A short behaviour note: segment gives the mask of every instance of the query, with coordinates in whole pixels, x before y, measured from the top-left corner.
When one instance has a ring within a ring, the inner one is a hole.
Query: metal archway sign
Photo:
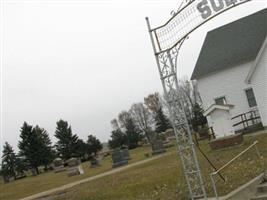
[[[191,132],[185,113],[183,101],[180,97],[178,90],[179,88],[177,76],[177,60],[180,48],[190,33],[191,33],[199,27],[213,18],[226,11],[237,6],[252,0],[183,0],[183,1],[178,11],[163,25],[152,29],[150,26],[149,19],[146,17],[147,24],[160,76],[170,115],[171,121],[175,134],[178,145],[178,150],[189,190],[190,197],[192,200],[202,198],[207,199],[203,180],[201,174],[198,161],[196,154]]]

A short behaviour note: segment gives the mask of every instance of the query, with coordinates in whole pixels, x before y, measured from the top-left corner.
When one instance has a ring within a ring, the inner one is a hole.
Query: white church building
[[[221,137],[233,134],[237,131],[243,128],[248,127],[254,124],[261,123],[266,129],[267,125],[267,41],[266,37],[267,29],[267,8],[238,20],[215,29],[207,33],[207,34],[191,77],[192,80],[197,80],[198,84],[198,89],[203,103],[204,113],[207,117],[209,126],[212,127],[217,137]]]

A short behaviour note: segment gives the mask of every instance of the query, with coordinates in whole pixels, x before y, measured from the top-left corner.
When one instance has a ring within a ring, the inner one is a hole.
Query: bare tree
[[[132,105],[130,111],[129,111],[138,127],[145,135],[150,143],[155,140],[156,135],[152,132],[153,120],[152,116],[147,107],[145,107],[143,103],[136,103]]]
[[[161,133],[165,131],[169,128],[171,128],[171,126],[169,120],[164,111],[166,110],[164,106],[164,101],[159,94],[160,93],[156,93],[148,95],[148,97],[144,98],[145,104],[147,106],[153,117],[155,122],[155,128],[156,132]]]
[[[183,80],[179,80],[179,94],[181,98],[184,108],[188,120],[190,123],[193,117],[193,109],[195,102],[194,102],[196,98],[195,97],[195,92],[193,90],[192,83],[189,81],[185,79],[181,79]]]
[[[111,121],[111,125],[113,130],[118,130],[119,128],[119,124],[117,119],[116,118],[112,120]]]
[[[144,98],[145,105],[146,105],[151,112],[155,113],[162,107],[160,99],[160,97],[159,93],[156,92],[156,93],[148,95],[148,96]]]
[[[121,128],[124,130],[128,127],[127,126],[128,121],[132,119],[130,113],[124,110],[125,111],[121,111],[118,116],[118,120]]]
[[[201,113],[202,108],[201,107],[202,103],[200,95],[197,89],[197,83],[196,81],[192,81],[186,80],[186,78],[179,80],[179,94],[182,100],[186,115],[187,118],[190,124],[193,126],[194,130],[195,130],[194,126],[196,126],[196,123],[199,124],[203,123],[204,124],[206,123],[206,119]]]
[[[196,103],[200,105],[202,104],[202,103],[199,92],[198,93],[197,86],[197,82],[195,81],[190,81],[185,78],[179,80],[179,84],[180,94],[183,98],[185,104],[186,103],[191,107],[193,107]]]

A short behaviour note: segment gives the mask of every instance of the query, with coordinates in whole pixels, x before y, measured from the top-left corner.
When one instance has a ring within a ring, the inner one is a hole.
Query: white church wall
[[[245,81],[247,75],[252,64],[252,62],[247,62],[249,63],[244,63],[234,67],[232,67],[216,73],[210,74],[202,78],[198,79],[198,87],[203,103],[204,110],[206,109],[211,105],[215,103],[215,98],[225,96],[227,104],[231,104],[235,107],[230,111],[230,116],[233,117],[243,113],[252,110],[249,107],[246,95],[245,90],[251,87],[251,85],[246,84]],[[237,119],[232,121],[233,124],[239,120]],[[242,128],[240,126],[235,128],[236,130]],[[212,126],[211,124],[208,125]]]
[[[267,46],[265,46],[265,48],[262,53],[259,60],[255,71],[252,77],[251,82],[252,87],[254,91],[255,97],[257,102],[257,106],[259,110],[261,117],[261,118],[263,125],[267,127]]]

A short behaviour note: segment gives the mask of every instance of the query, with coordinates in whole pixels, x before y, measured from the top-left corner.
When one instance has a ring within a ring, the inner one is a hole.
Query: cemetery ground
[[[164,156],[154,160],[105,177],[94,180],[54,194],[48,199],[65,200],[65,199],[94,200],[163,200],[186,199],[187,195],[187,188],[183,174],[179,158],[175,147],[170,147],[167,151]],[[257,146],[263,158],[260,160],[254,148],[250,150],[222,172],[227,181],[225,183],[217,176],[216,183],[218,189],[219,195],[224,195],[244,184],[261,173],[263,169],[266,169],[267,157],[267,132],[262,134],[248,135],[244,136],[244,143],[241,145],[220,150],[211,150],[207,140],[201,141],[200,146],[217,168],[228,162],[228,161],[250,145],[256,140],[259,142]],[[0,183],[0,199],[11,200],[16,199],[54,188],[75,181],[111,170],[111,157],[106,157],[102,162],[100,167],[91,169],[88,162],[82,163],[86,174],[72,177],[68,177],[66,172],[59,173],[47,172],[35,177],[29,177],[6,184]],[[203,177],[208,194],[212,197],[213,193],[209,176],[212,171],[211,167],[201,154],[197,151]],[[151,148],[149,146],[138,148],[129,152],[132,158],[131,163],[146,159],[144,153],[151,152]]]
[[[111,156],[106,156],[100,163],[101,166],[93,168],[90,168],[90,162],[88,161],[81,164],[84,170],[84,174],[76,176],[68,177],[67,172],[68,171],[64,171],[59,173],[54,173],[54,171],[44,172],[37,176],[32,176],[30,172],[29,172],[27,177],[19,180],[13,181],[5,185],[0,177],[0,200],[12,200],[17,199],[28,196],[64,185],[73,182],[105,172],[112,170],[112,161]],[[128,163],[134,163],[145,159],[144,152],[149,152],[151,148],[150,146],[144,146],[146,147],[137,148],[130,151],[131,157],[132,159]]]

